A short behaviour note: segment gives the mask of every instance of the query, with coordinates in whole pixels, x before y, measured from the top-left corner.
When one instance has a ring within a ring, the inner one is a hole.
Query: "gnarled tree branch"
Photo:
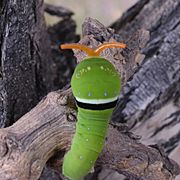
[[[0,173],[3,180],[12,179],[22,180],[27,179],[38,179],[48,159],[58,151],[62,154],[69,149],[72,137],[75,131],[76,111],[75,103],[70,89],[62,89],[64,90],[49,93],[37,106],[11,126],[0,130],[0,157]],[[129,179],[168,179],[166,180],[173,179],[179,171],[177,164],[170,160],[159,150],[155,148],[142,145],[132,134],[125,130],[124,124],[120,129],[124,131],[118,131],[117,126],[110,125],[109,130],[109,134],[103,151],[97,162],[95,170],[99,167],[109,168],[117,171],[121,174]],[[144,33],[138,33],[133,39],[130,38],[127,42],[129,49],[132,49],[133,53],[129,57],[126,53],[127,50],[114,50],[110,53],[105,51],[103,55],[107,58],[109,56],[110,61],[116,65],[120,65],[124,72],[131,71],[124,74],[123,82],[125,85],[126,80],[132,75],[137,66],[136,57],[140,50],[144,45],[144,41],[139,41],[141,38],[141,34],[147,40],[149,36],[144,36]],[[80,42],[89,43],[93,46],[100,42],[98,39],[100,33],[109,32],[105,27],[95,35],[86,35],[84,39]],[[90,19],[86,21],[89,28],[92,24],[98,30],[99,26],[97,22]],[[107,41],[111,40],[114,34],[111,30]],[[62,161],[59,161],[56,166],[60,171],[60,168]],[[82,57],[81,51],[75,55]],[[123,58],[127,61],[123,64],[121,58]],[[115,63],[114,60],[115,53],[117,58]],[[130,66],[133,62],[134,66]],[[143,29],[141,32],[145,32]],[[105,34],[104,37],[108,37]]]

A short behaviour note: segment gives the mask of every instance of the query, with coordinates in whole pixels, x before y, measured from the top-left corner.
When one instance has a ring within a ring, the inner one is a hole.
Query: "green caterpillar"
[[[125,48],[125,44],[115,42],[111,43],[107,43],[103,44],[94,50],[86,46],[79,44],[69,44],[61,45],[61,49],[80,49],[85,51],[89,55],[82,62],[78,64],[75,70],[71,80],[71,85],[73,94],[75,98],[78,109],[78,114],[77,118],[76,131],[72,142],[71,149],[67,153],[64,158],[63,167],[63,174],[67,177],[72,180],[82,180],[85,175],[89,172],[94,165],[97,159],[103,148],[104,143],[107,132],[109,120],[116,105],[117,100],[120,92],[121,82],[118,73],[110,62],[102,57],[99,56],[100,52],[106,48],[116,47],[121,48]]]

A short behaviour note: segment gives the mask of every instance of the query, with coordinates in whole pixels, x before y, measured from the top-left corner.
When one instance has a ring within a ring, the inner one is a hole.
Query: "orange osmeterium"
[[[62,50],[63,49],[78,49],[83,51],[87,53],[88,56],[99,56],[102,51],[107,48],[125,48],[126,46],[126,44],[115,42],[109,42],[107,43],[101,44],[101,45],[94,49],[91,48],[85,45],[73,43],[71,44],[64,44],[60,46]]]

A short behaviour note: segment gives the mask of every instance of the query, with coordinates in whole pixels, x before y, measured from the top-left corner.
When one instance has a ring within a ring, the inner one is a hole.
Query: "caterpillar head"
[[[121,85],[121,81],[118,73],[112,64],[107,60],[102,57],[99,56],[100,52],[106,48],[116,47],[125,48],[125,45],[120,43],[114,42],[112,43],[107,43],[103,44],[97,48],[95,50],[83,45],[79,44],[71,44],[61,45],[62,50],[63,49],[80,49],[85,51],[89,56],[77,65],[71,80],[71,85],[73,94],[78,102],[82,103],[91,104],[103,104],[110,103],[116,101],[120,91]]]

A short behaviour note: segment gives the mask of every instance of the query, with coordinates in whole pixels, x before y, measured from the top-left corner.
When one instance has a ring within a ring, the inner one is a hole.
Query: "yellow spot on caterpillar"
[[[102,66],[99,67],[103,70],[104,70],[104,67]]]
[[[81,75],[82,77],[83,73],[86,73],[87,71],[87,69],[82,68],[84,69],[79,70],[76,75],[76,78],[80,78]]]
[[[84,68],[80,70],[81,76],[85,71],[85,69]]]
[[[88,142],[88,139],[86,139],[86,142]]]
[[[91,68],[90,65],[89,67],[88,65],[87,70],[89,70],[90,72]]]

